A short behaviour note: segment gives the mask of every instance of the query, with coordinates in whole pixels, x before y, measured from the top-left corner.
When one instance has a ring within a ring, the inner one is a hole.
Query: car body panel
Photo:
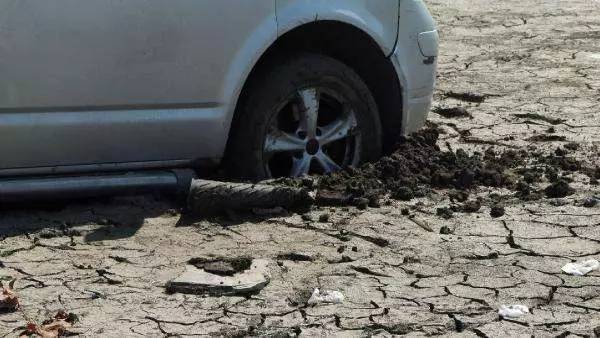
[[[83,3],[78,0],[0,0],[0,124],[0,169],[80,165],[145,161],[186,160],[221,157],[224,151],[232,113],[232,99],[241,89],[241,84],[260,55],[276,38],[275,3],[271,0],[238,1],[154,0],[96,0]]]
[[[437,28],[427,8],[422,0],[400,0],[400,16],[398,38],[396,46],[391,59],[395,67],[401,83],[403,103],[402,126],[402,134],[406,135],[416,131],[424,125],[431,107],[432,99],[436,80],[437,58]],[[420,36],[427,48],[426,52],[436,55],[424,55],[419,40]]]
[[[379,45],[387,56],[391,54],[396,43],[398,28],[398,12],[399,0],[281,0],[277,0],[278,35],[282,35],[291,30],[304,24],[319,20],[329,20],[342,22],[350,24],[362,30],[371,36]]]
[[[332,20],[350,24],[368,33],[378,44],[384,54],[391,57],[402,83],[406,111],[414,111],[405,132],[420,126],[416,115],[429,107],[426,100],[432,89],[432,81],[419,79],[418,72],[425,70],[427,78],[436,66],[413,70],[411,64],[422,62],[423,55],[416,59],[418,34],[427,31],[431,18],[405,19],[399,9],[423,11],[418,5],[404,5],[417,0],[228,0],[212,1],[182,0],[97,0],[83,3],[78,0],[0,0],[0,138],[0,176],[34,175],[192,166],[200,161],[216,163],[223,157],[238,98],[250,73],[263,54],[280,36],[293,29],[317,20]],[[422,102],[420,107],[408,104],[413,96]],[[417,19],[427,22],[409,31]]]

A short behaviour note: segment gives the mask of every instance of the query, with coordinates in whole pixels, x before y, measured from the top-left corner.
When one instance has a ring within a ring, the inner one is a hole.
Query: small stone
[[[597,199],[594,197],[589,197],[583,200],[583,206],[587,208],[592,208],[598,205],[598,199]]]
[[[490,216],[494,218],[498,218],[504,216],[505,214],[505,209],[503,206],[499,205],[493,205],[490,212]]]
[[[404,208],[401,210],[401,214],[405,216],[411,215],[410,214],[410,210],[408,208]]]

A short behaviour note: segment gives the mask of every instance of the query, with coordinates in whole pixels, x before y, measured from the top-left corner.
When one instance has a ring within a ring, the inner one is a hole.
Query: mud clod
[[[574,191],[571,187],[568,182],[562,179],[560,179],[549,186],[545,189],[545,193],[548,198],[563,198],[573,194]]]
[[[404,201],[408,201],[412,200],[415,196],[414,191],[409,187],[401,186],[392,192],[391,197],[398,200]]]
[[[482,206],[480,201],[476,200],[472,200],[465,202],[460,208],[462,212],[469,213],[473,213],[478,212],[481,208]]]
[[[366,210],[369,206],[370,202],[369,199],[361,197],[357,198],[356,197],[353,201],[353,204],[360,210]]]
[[[566,141],[566,137],[561,135],[547,134],[540,134],[528,138],[527,140],[533,142],[551,142]]]
[[[453,233],[453,231],[447,226],[442,226],[440,229],[440,234],[445,235],[449,235]]]
[[[444,96],[467,102],[476,103],[483,103],[489,95],[475,93],[471,92],[466,92],[462,93],[450,91],[444,94]]]
[[[437,216],[438,216],[445,219],[449,219],[453,217],[453,213],[451,209],[447,207],[443,207],[441,208],[437,208],[436,212]]]
[[[525,113],[521,114],[515,114],[514,116],[518,118],[524,119],[535,120],[541,121],[549,123],[553,125],[557,125],[566,122],[565,120],[561,119],[552,118],[544,115],[532,113]]]
[[[308,254],[293,252],[289,253],[283,254],[277,256],[278,261],[279,260],[285,260],[297,262],[311,262],[315,260],[315,259],[312,255]]]
[[[490,211],[490,216],[494,218],[498,218],[504,216],[505,214],[505,207],[501,205],[493,205]]]

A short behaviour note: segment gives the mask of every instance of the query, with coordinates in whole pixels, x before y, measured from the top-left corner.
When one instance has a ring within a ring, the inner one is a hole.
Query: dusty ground
[[[473,195],[488,196],[492,192],[508,198],[505,216],[491,219],[488,204],[475,214],[457,214],[449,220],[436,216],[436,208],[451,204],[444,190],[410,202],[395,202],[377,209],[314,209],[311,220],[295,215],[256,222],[244,220],[197,221],[181,216],[171,202],[143,197],[70,205],[60,210],[27,210],[5,211],[0,219],[0,279],[15,278],[23,310],[0,314],[0,336],[14,336],[28,320],[40,322],[61,308],[79,315],[76,331],[87,337],[218,335],[390,336],[397,334],[495,337],[532,335],[544,337],[591,336],[600,334],[600,271],[581,278],[559,273],[562,265],[572,260],[600,257],[600,206],[585,209],[579,200],[600,193],[599,185],[589,185],[589,177],[574,173],[576,194],[564,199],[545,199],[529,202],[507,197],[514,192],[498,189],[479,188]],[[543,1],[428,0],[431,9],[440,24],[442,46],[437,107],[465,106],[473,118],[445,118],[433,113],[431,121],[445,130],[439,145],[480,151],[494,144],[497,148],[551,151],[571,141],[581,145],[573,154],[588,162],[599,162],[600,116],[597,109],[600,96],[600,2],[588,0]],[[165,293],[164,284],[182,272],[188,259],[212,254],[272,259],[271,283],[254,297],[207,297]],[[306,306],[307,297],[314,287],[343,291],[347,299],[342,305]],[[496,309],[502,304],[526,304],[534,313],[513,321],[499,320]],[[469,91],[491,95],[479,105],[444,97],[447,91]],[[562,135],[566,141],[541,142],[525,141],[535,135]],[[290,252],[306,254],[312,261],[291,261],[276,257]],[[566,121],[549,122],[515,116],[530,112]],[[428,232],[400,212],[409,206],[415,220],[429,224],[435,232]],[[317,221],[324,212],[331,215],[325,223]],[[444,225],[454,234],[438,234]]]

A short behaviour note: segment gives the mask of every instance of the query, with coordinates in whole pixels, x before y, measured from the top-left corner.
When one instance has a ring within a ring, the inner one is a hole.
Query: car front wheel
[[[381,152],[382,131],[376,104],[368,88],[362,80],[351,68],[332,58],[320,55],[304,54],[275,67],[255,78],[249,88],[231,134],[226,161],[228,171],[234,176],[249,179],[260,179],[290,176],[295,177],[314,174],[326,174],[348,166],[356,166],[362,162],[375,159]]]

